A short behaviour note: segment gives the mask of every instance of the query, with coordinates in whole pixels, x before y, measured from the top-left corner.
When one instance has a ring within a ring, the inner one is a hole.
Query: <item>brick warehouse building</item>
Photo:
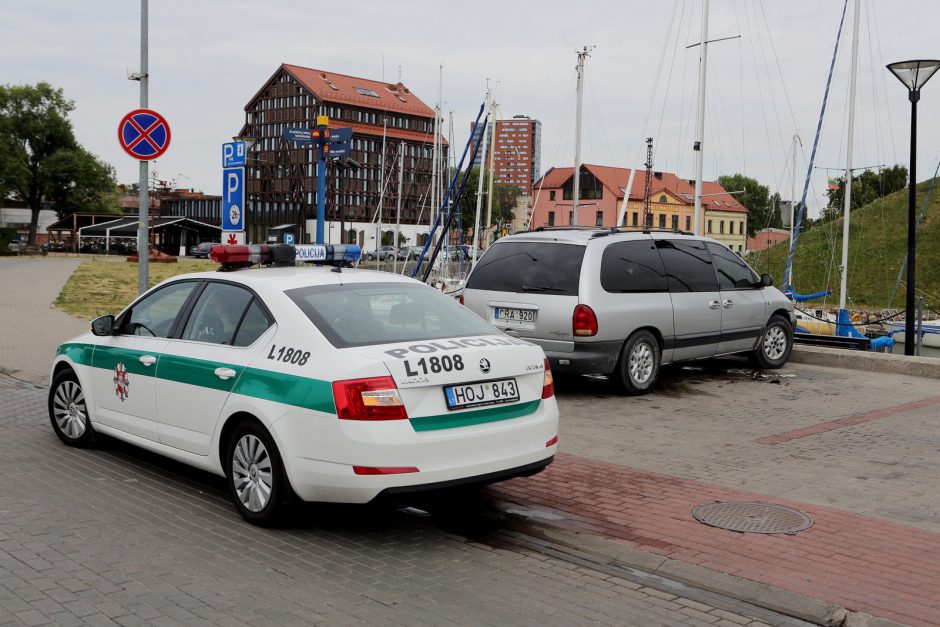
[[[579,226],[615,226],[630,172],[628,168],[622,168],[584,164],[581,168],[579,212]],[[716,182],[702,181],[703,234],[720,241],[736,252],[744,252],[747,241],[747,209]],[[692,230],[694,203],[694,181],[683,179],[672,173],[654,172],[651,185],[649,225],[653,227]],[[563,168],[552,168],[534,186],[532,192],[534,206],[530,223],[532,229],[541,226],[567,226],[572,223],[573,167]],[[637,171],[624,216],[625,226],[643,225],[646,171]]]
[[[329,161],[327,170],[326,233],[327,243],[356,242],[369,251],[378,245],[377,226],[372,226],[382,189],[382,144],[385,136],[385,190],[382,213],[383,233],[393,230],[398,199],[399,151],[404,145],[404,167],[401,216],[402,232],[409,244],[421,243],[429,230],[434,112],[405,86],[292,65],[282,64],[245,106],[245,122],[239,136],[255,140],[249,151],[246,175],[246,227],[248,242],[264,242],[271,232],[293,231],[298,242],[310,242],[315,233],[316,209],[316,165],[311,148],[283,140],[285,127],[312,128],[318,115],[328,115],[331,128],[349,127],[353,128],[353,150],[350,158],[359,164],[358,169],[343,161]],[[342,237],[340,224],[345,223],[346,237]],[[447,145],[445,141],[442,157],[446,159]]]
[[[479,167],[483,154],[487,154],[487,168],[489,163],[488,149],[490,145],[495,145],[494,161],[495,181],[504,184],[516,185],[526,193],[540,176],[541,154],[541,121],[522,115],[516,115],[512,118],[495,120],[495,139],[493,135],[493,124],[489,124],[486,148],[477,153],[472,166]],[[471,128],[474,143],[480,142],[483,128],[474,129],[471,121]]]

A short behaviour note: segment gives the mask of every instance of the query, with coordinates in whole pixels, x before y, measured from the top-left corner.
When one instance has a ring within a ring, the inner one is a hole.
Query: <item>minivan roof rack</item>
[[[566,226],[541,226],[524,232],[571,231],[595,231],[595,237],[599,237],[621,232],[662,233],[670,233],[686,235],[694,235],[690,232],[675,228],[640,226],[642,225],[632,226],[609,227],[593,226],[577,226],[570,225]]]

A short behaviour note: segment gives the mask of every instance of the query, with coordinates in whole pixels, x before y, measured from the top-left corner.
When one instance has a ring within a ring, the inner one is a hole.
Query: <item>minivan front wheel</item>
[[[760,369],[774,369],[782,367],[789,358],[793,345],[793,330],[788,320],[779,314],[771,317],[767,324],[758,346],[753,354],[753,361]]]
[[[624,392],[630,395],[637,395],[644,394],[651,390],[659,374],[661,354],[658,341],[650,331],[641,330],[632,334],[625,344],[620,357],[617,368],[612,378]]]

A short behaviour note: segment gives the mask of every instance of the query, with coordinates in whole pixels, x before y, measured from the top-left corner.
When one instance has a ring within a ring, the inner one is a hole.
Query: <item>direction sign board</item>
[[[351,142],[345,142],[343,143],[334,143],[330,145],[328,154],[325,156],[330,159],[347,157],[352,153],[352,146]]]
[[[289,127],[285,127],[282,135],[284,140],[302,144],[310,144],[314,142],[311,136],[311,130],[307,128]]]
[[[169,146],[171,137],[170,126],[164,117],[155,111],[148,109],[137,109],[126,114],[118,125],[118,139],[123,150],[134,159],[149,161],[157,158],[164,154]]]
[[[233,142],[222,144],[222,168],[237,167],[243,167],[246,165],[247,149],[247,144],[243,141],[235,141]]]
[[[245,196],[244,181],[244,168],[240,167],[223,169],[222,225],[223,231],[244,231],[244,200]]]
[[[346,143],[351,141],[353,132],[352,128],[345,127],[347,128],[331,128],[330,131],[331,134],[330,139],[332,143]]]

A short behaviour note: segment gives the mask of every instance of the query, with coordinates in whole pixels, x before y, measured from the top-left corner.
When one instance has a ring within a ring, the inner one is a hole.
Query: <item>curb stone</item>
[[[901,627],[898,623],[849,610],[841,606],[800,594],[644,551],[625,545],[618,541],[557,528],[552,525],[509,510],[520,509],[510,502],[496,502],[497,511],[490,513],[506,528],[533,536],[586,553],[613,560],[630,567],[677,581],[684,584],[729,597],[785,615],[826,627]]]
[[[940,359],[929,357],[919,357],[894,354],[819,347],[796,344],[793,348],[789,362],[873,372],[877,372],[940,379]]]

